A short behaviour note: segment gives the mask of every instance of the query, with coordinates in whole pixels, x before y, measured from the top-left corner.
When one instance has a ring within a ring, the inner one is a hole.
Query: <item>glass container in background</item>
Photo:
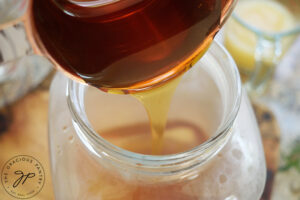
[[[299,59],[300,55],[300,39],[299,35],[300,31],[300,1],[294,0],[259,0],[240,0],[231,18],[225,27],[224,34],[224,38],[225,46],[234,58],[238,66],[244,82],[255,103],[265,105],[275,114],[275,119],[271,118],[269,120],[277,121],[280,129],[280,165],[276,174],[272,192],[272,199],[277,200],[285,199],[294,200],[298,200],[300,195],[300,128],[299,124],[300,118],[300,63]]]
[[[101,92],[97,89],[89,86],[83,85],[58,74],[52,83],[50,92],[49,133],[52,175],[55,195],[56,199],[124,199],[149,200],[162,199],[166,200],[227,199],[259,200],[264,188],[266,173],[264,154],[261,142],[261,138],[253,112],[246,93],[242,91],[238,72],[233,60],[220,45],[213,42],[207,53],[194,67],[184,74],[172,100],[168,118],[167,126],[164,137],[164,145],[161,156],[148,155],[151,150],[151,137],[149,121],[146,112],[138,101],[129,95],[118,95]]]
[[[257,95],[263,94],[267,87],[273,77],[276,66],[281,59],[285,54],[300,32],[300,26],[299,22],[300,16],[300,1],[276,0],[240,0],[236,7],[232,16],[226,25],[224,32],[224,44],[236,62],[240,72],[242,79],[251,95],[259,94]]]
[[[16,27],[12,28],[8,28],[5,30],[0,30],[0,103],[0,107],[1,107],[13,102],[24,95],[39,84],[51,70],[51,64],[45,59],[41,57],[33,55],[27,56],[20,55],[20,52],[27,48],[28,44],[23,40],[26,36],[24,29]],[[0,24],[9,22],[23,15],[27,7],[27,0],[0,0]],[[3,62],[3,60],[8,60],[7,62]]]

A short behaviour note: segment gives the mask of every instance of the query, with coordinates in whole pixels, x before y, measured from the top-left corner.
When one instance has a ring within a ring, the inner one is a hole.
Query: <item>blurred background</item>
[[[300,31],[300,0],[239,0],[234,12],[217,38],[221,41],[232,56],[236,62],[244,85],[253,103],[263,138],[268,168],[268,184],[266,188],[271,194],[264,198],[278,200],[283,199],[296,200],[300,200],[300,58],[300,39],[299,35]],[[277,153],[277,143],[279,148]]]

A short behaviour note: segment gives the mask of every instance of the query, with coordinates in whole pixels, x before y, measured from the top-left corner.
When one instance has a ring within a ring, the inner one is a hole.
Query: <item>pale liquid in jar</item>
[[[136,174],[128,168],[124,167],[118,167],[97,162],[83,149],[76,152],[75,169],[76,176],[71,184],[77,185],[79,189],[75,195],[80,199],[99,199],[100,197],[104,200],[126,200],[130,199],[149,200],[193,200],[204,199],[217,200],[232,196],[234,198],[241,200],[252,200],[249,196],[261,193],[263,186],[258,187],[253,179],[257,180],[264,179],[261,182],[265,179],[265,171],[259,170],[264,167],[264,159],[258,156],[261,150],[252,148],[252,142],[257,139],[255,134],[253,134],[257,127],[252,127],[246,130],[242,128],[235,129],[235,134],[230,140],[228,144],[213,158],[205,164],[186,173],[173,175],[169,177],[159,176],[148,176],[144,174]],[[184,121],[172,121],[168,123],[164,136],[164,146],[160,154],[168,154],[182,152],[188,150],[205,141],[209,137],[208,133],[198,125]],[[148,123],[121,127],[105,132],[100,135],[110,142],[122,148],[135,152],[146,154],[152,154],[151,133]],[[237,123],[244,123],[249,122],[249,118],[253,117],[253,113],[246,113],[240,116]],[[242,105],[243,109],[246,105]],[[144,165],[140,162],[140,166]]]
[[[168,199],[177,200],[188,200],[203,199],[216,200],[229,198],[234,199],[249,200],[258,199],[263,189],[265,177],[265,165],[259,133],[251,107],[244,95],[238,116],[232,128],[232,137],[223,149],[216,155],[208,160],[203,164],[191,169],[167,175],[150,175],[142,171],[143,162],[132,163],[135,167],[114,163],[110,159],[118,161],[118,158],[111,157],[104,152],[100,153],[101,157],[94,158],[92,151],[86,148],[72,128],[62,134],[58,132],[53,140],[55,145],[61,143],[62,150],[55,153],[54,176],[56,184],[56,195],[62,199],[80,199],[129,200],[133,199],[152,200]],[[215,83],[223,80],[222,76],[217,75],[219,68],[211,68],[217,63],[210,63],[206,66],[193,67],[187,77],[183,76],[179,85],[176,89],[172,99],[167,122],[163,147],[160,154],[169,154],[187,151],[212,137],[222,123],[225,108],[221,93],[224,91],[223,84]],[[147,114],[143,106],[134,98],[128,95],[117,95],[101,93],[95,88],[88,88],[85,95],[85,110],[92,127],[107,141],[124,149],[143,154],[152,154],[151,131]],[[68,137],[69,133],[74,136],[72,142],[61,138]],[[61,117],[68,119],[69,112],[63,112]],[[57,87],[62,87],[63,83],[56,81]],[[123,163],[123,158],[119,161]],[[161,169],[157,169],[159,173]]]

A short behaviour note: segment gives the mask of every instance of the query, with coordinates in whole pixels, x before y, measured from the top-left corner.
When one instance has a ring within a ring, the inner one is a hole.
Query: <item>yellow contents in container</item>
[[[228,22],[226,27],[225,32],[224,42],[226,47],[235,60],[239,68],[242,75],[247,74],[253,70],[255,66],[255,50],[258,43],[258,35],[253,31],[251,27],[253,27],[262,32],[267,33],[274,33],[283,32],[288,30],[295,26],[296,22],[291,12],[285,7],[279,3],[275,1],[263,0],[249,0],[247,1],[240,1],[236,8],[235,13],[242,21],[250,27],[250,28],[242,25],[234,19],[231,18]],[[291,38],[286,38],[282,41],[280,41],[282,46],[282,51],[286,51],[286,50],[291,42]]]

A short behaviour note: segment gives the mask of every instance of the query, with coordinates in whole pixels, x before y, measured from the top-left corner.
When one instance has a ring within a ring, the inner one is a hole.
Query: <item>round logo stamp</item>
[[[6,192],[10,195],[16,198],[21,199],[28,199],[33,197],[39,193],[42,189],[45,181],[45,173],[43,168],[41,164],[38,160],[31,156],[25,155],[19,155],[12,158],[6,162],[2,169],[1,174],[1,182]]]

